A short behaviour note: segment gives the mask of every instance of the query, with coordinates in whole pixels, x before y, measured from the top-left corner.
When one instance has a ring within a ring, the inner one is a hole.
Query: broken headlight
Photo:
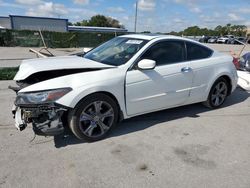
[[[33,104],[41,104],[46,103],[53,102],[57,100],[72,90],[71,88],[62,88],[58,89],[50,90],[36,92],[20,93],[18,93],[16,100],[16,105]]]

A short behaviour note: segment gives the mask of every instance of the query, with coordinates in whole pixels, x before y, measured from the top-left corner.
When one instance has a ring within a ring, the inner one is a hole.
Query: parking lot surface
[[[190,105],[149,114],[127,120],[118,125],[107,139],[92,143],[79,141],[69,133],[54,137],[37,137],[32,141],[34,135],[30,126],[22,132],[16,131],[10,111],[15,94],[6,88],[13,81],[0,81],[0,88],[0,178],[0,187],[89,187],[98,188],[141,187],[200,188],[204,187],[219,188],[250,188],[250,182],[250,110],[250,104],[249,93],[238,88],[228,99],[222,108],[215,110],[210,110],[199,104]]]
[[[36,54],[30,52],[28,47],[0,47],[0,67],[13,67],[18,66],[21,64],[22,60],[34,58],[37,58]],[[56,56],[68,55],[71,54],[79,52],[80,52],[84,49],[76,48],[61,48],[51,49],[50,47],[49,51]],[[33,47],[32,49],[37,50],[35,51],[40,51],[42,48]],[[49,53],[45,50],[43,50],[40,52],[47,53],[47,54]]]
[[[18,66],[21,64],[22,60],[33,58],[37,58],[35,54],[30,52],[29,51],[30,48],[26,47],[0,47],[0,67],[13,67]],[[239,45],[219,44],[204,44],[213,49],[224,53],[228,53],[228,54],[232,51],[238,54],[239,54],[243,47],[243,45]],[[72,54],[76,53],[81,52],[85,49],[83,48],[59,48],[53,49],[49,48],[49,51],[56,56],[59,56]],[[243,54],[250,51],[250,45],[248,45],[243,49]],[[33,49],[37,51],[41,51],[41,48],[34,47]],[[42,52],[46,53],[46,51],[42,49]]]
[[[215,110],[210,110],[199,104],[190,105],[149,114],[133,118],[120,123],[108,138],[98,142],[88,143],[77,140],[70,132],[54,137],[34,137],[31,126],[20,132],[15,129],[11,113],[12,104],[16,93],[7,89],[8,85],[14,85],[14,81],[0,81],[0,187],[59,187],[104,188],[135,187],[192,188],[250,188],[250,182],[250,104],[249,93],[238,88],[228,99],[222,108]],[[18,66],[22,59],[35,58],[34,54],[28,52],[28,48],[0,48],[0,67]],[[238,53],[242,47],[237,45],[228,45],[208,44],[213,48],[222,52],[228,53],[232,50]],[[63,55],[81,51],[81,49],[54,49],[51,51],[57,55]],[[244,51],[250,51],[249,45]]]

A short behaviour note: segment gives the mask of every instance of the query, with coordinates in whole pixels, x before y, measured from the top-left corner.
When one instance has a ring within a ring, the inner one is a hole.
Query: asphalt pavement
[[[46,137],[36,136],[33,141],[34,135],[30,126],[22,132],[16,131],[10,111],[16,93],[7,89],[8,84],[15,84],[11,81],[0,81],[0,183],[0,187],[12,187],[16,188],[33,187],[55,188],[60,187],[103,188],[150,188],[154,187],[173,188],[250,188],[250,177],[250,104],[249,93],[238,88],[228,99],[222,108],[215,110],[210,110],[199,104],[190,105],[149,114],[133,118],[120,123],[108,138],[94,143],[88,143],[78,140],[68,132],[63,135],[52,137]]]
[[[222,108],[215,110],[209,110],[200,104],[196,104],[157,112],[133,118],[120,123],[108,138],[94,143],[87,143],[76,139],[70,132],[54,137],[48,137],[34,136],[31,125],[21,132],[15,129],[11,113],[12,104],[15,98],[15,93],[7,89],[8,85],[14,85],[14,81],[0,81],[0,187],[22,188],[27,187],[47,187],[115,188],[150,188],[154,187],[175,188],[250,188],[250,182],[250,104],[249,93],[239,88],[229,97]],[[35,58],[34,54],[28,52],[28,48],[17,47],[13,48],[4,48],[0,49],[0,67],[18,66],[22,59]],[[231,50],[237,52],[241,51],[241,46],[233,45],[224,45],[210,44],[210,47],[229,54]],[[81,49],[54,49],[51,51],[57,55],[65,55],[81,51]],[[250,51],[248,46],[245,51]]]

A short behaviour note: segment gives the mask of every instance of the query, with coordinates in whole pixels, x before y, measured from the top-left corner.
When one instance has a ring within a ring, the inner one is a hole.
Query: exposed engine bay
[[[19,97],[17,96],[15,103],[13,107],[12,112],[15,122],[16,127],[21,131],[25,129],[28,124],[32,123],[34,133],[38,135],[51,136],[60,134],[64,132],[64,127],[62,121],[62,116],[68,109],[53,102],[44,104],[36,105],[24,105],[26,104],[21,105],[17,103]],[[87,70],[75,69],[73,70],[61,70],[41,72],[32,75],[26,79],[20,81],[16,81],[17,87],[8,86],[9,88],[16,92],[16,93],[22,89],[36,83],[57,77],[81,72]]]
[[[23,107],[15,107],[12,112],[14,116],[17,129],[21,131],[25,129],[29,123],[32,123],[33,127],[33,131],[38,135],[46,135],[50,136],[59,134],[63,133],[64,129],[64,127],[62,123],[62,117],[63,113],[67,111],[67,109],[62,107],[56,106],[56,105],[52,103],[52,104],[43,105],[34,107],[27,107],[29,106]]]

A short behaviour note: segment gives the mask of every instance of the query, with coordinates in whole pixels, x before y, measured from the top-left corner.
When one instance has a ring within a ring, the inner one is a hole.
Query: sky
[[[213,28],[218,25],[226,25],[227,23],[238,24],[243,24],[250,27],[250,0],[138,0],[138,12],[137,31],[165,32],[176,31],[180,31],[190,26],[198,25],[200,27]],[[88,19],[96,14],[100,14],[114,18],[118,20],[130,31],[134,31],[135,8],[136,0],[0,0],[0,16],[17,15],[38,16],[66,18],[71,22],[75,22]]]

